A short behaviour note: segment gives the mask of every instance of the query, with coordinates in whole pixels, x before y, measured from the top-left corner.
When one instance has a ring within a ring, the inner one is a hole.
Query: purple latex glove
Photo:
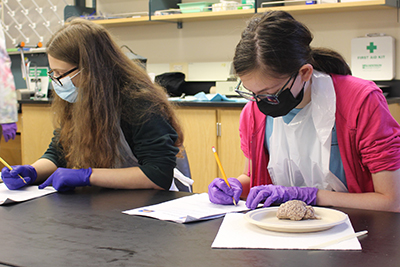
[[[18,165],[16,166],[12,166],[12,170],[10,170],[6,167],[3,168],[1,172],[3,181],[7,187],[7,188],[11,190],[15,190],[27,185],[27,184],[31,184],[34,183],[37,177],[37,173],[35,169],[35,168],[30,165]],[[19,175],[23,177],[25,181],[25,183],[19,176]]]
[[[90,177],[92,173],[92,168],[84,169],[76,169],[58,168],[45,182],[38,186],[40,190],[50,185],[52,185],[56,190],[61,192],[66,191],[72,190],[76,187],[83,186],[90,186]]]
[[[235,200],[237,204],[242,193],[242,185],[238,179],[234,178],[228,178],[228,181],[231,187],[228,186],[222,178],[216,178],[209,184],[208,188],[208,192],[209,198],[212,203],[218,204],[229,205],[234,205],[232,196]]]
[[[304,202],[309,205],[316,205],[316,197],[318,189],[310,187],[288,187],[276,185],[262,185],[251,188],[248,196],[246,202],[246,206],[250,209],[255,209],[259,203],[265,200],[264,207],[268,207],[273,203],[283,203],[290,200],[300,200]]]
[[[11,139],[14,140],[16,136],[17,127],[16,123],[10,123],[6,124],[1,124],[3,132],[3,137],[4,135],[5,142],[7,142]]]

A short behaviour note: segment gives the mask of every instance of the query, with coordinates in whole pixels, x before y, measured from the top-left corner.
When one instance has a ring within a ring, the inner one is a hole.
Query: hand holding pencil
[[[209,192],[208,191],[210,202],[217,204],[230,205],[235,204],[239,201],[242,190],[242,186],[239,180],[235,178],[227,178],[215,149],[213,146],[213,151],[218,165],[222,173],[223,179],[219,178],[214,179],[208,186]]]
[[[14,166],[12,167],[8,164],[2,159],[0,157],[0,162],[2,162],[6,167],[3,168],[1,172],[2,176],[2,179],[8,189],[13,190],[18,189],[27,185],[27,184],[31,184],[36,180],[37,176],[37,175],[36,171],[34,167],[29,165],[20,165]]]

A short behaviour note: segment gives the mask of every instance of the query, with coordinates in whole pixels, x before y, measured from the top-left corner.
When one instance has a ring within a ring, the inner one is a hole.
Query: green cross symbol
[[[373,53],[376,48],[377,50],[377,46],[373,44],[375,43],[371,42],[370,42],[369,46],[366,47],[368,51],[369,49],[370,53]]]

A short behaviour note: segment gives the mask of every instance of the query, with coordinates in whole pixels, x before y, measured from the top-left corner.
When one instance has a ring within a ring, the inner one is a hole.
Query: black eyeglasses
[[[276,105],[280,103],[278,97],[288,84],[292,78],[294,78],[292,83],[290,87],[288,88],[290,91],[297,77],[298,73],[297,71],[296,73],[292,75],[289,79],[277,93],[273,94],[263,94],[257,95],[252,92],[246,92],[242,91],[238,88],[240,88],[242,82],[240,81],[236,87],[235,92],[239,94],[242,97],[248,100],[253,101],[263,101],[273,105]]]
[[[48,73],[49,78],[53,81],[60,86],[63,86],[62,82],[59,80],[65,77],[74,71],[78,69],[78,67],[76,67],[72,69],[57,77],[54,76],[54,71],[52,70],[51,69]]]

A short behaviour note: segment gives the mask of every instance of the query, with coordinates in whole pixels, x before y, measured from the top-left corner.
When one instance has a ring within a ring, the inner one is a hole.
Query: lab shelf
[[[172,22],[180,23],[194,21],[205,21],[249,18],[255,14],[255,9],[248,9],[246,10],[223,11],[215,12],[205,12],[182,14],[151,16],[146,16],[131,18],[125,18],[101,20],[96,20],[93,22],[107,26],[125,26],[149,24],[153,23]],[[392,8],[397,7],[397,0],[372,0],[364,1],[332,3],[309,5],[294,5],[271,7],[257,8],[257,13],[262,13],[271,10],[283,10],[295,14],[320,13],[342,12],[389,9]]]
[[[97,20],[93,20],[94,23],[100,24],[106,26],[122,26],[137,25],[148,24],[150,23],[149,18],[148,16],[141,16],[143,17],[127,18],[119,18],[111,19]]]
[[[259,8],[257,13],[262,13],[270,9],[287,11],[291,13],[320,13],[343,12],[358,11],[371,10],[386,9],[393,8],[392,1],[378,0],[372,1],[365,1],[349,2],[331,3],[308,5],[297,5],[276,7],[266,8]]]

